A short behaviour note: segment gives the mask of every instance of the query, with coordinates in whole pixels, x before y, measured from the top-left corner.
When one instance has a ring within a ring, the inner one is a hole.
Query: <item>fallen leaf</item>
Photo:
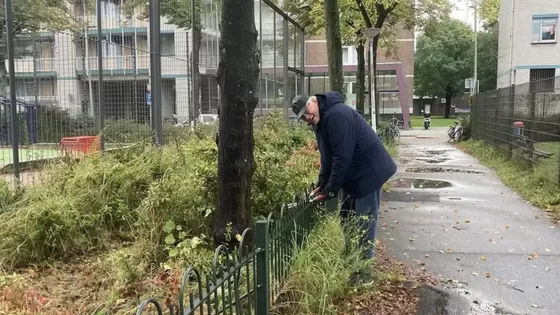
[[[509,229],[509,225],[505,225],[505,228],[508,229]]]
[[[486,259],[487,261],[487,257],[485,256],[481,256],[481,260],[485,261]]]
[[[538,258],[539,257],[538,253],[532,253],[529,257],[528,259],[530,260],[534,260]]]
[[[476,276],[480,275],[474,271],[473,270],[472,275]]]
[[[468,218],[467,220],[466,218],[465,223],[470,223],[471,222]]]
[[[449,248],[447,248],[447,252],[450,253],[453,251]]]
[[[545,248],[546,253],[547,252],[551,252],[551,250],[547,248]]]
[[[431,256],[429,254],[425,254],[425,257],[428,258]]]
[[[539,306],[535,304],[531,304],[531,307],[535,308],[539,308]]]
[[[487,272],[486,274],[485,272],[485,277],[488,278],[492,277],[491,276],[491,274]]]

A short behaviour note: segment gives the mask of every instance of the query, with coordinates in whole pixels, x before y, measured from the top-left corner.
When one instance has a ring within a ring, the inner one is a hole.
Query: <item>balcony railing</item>
[[[40,72],[55,71],[55,58],[40,58],[36,59],[30,58],[24,58],[22,59],[15,59],[15,69],[16,73],[27,73]],[[9,70],[9,64],[7,58],[5,62],[7,73]]]
[[[145,69],[149,68],[149,63],[150,55],[126,55],[124,56],[111,56],[103,57],[103,70],[120,71],[130,70],[137,69]],[[98,60],[97,56],[91,56],[87,59],[88,63],[84,65],[84,58],[77,58],[77,70],[85,70],[89,65],[89,70],[98,71]]]
[[[57,100],[57,96],[33,96],[29,95],[21,96],[22,95],[16,92],[17,98],[19,100],[28,103],[35,103],[35,101],[40,102],[49,103],[58,101]]]
[[[126,28],[143,27],[148,27],[150,22],[146,19],[139,19],[135,17],[129,18],[123,15],[111,15],[109,16],[102,16],[102,28],[105,29]],[[97,15],[89,15],[85,18],[87,19],[87,24],[89,28],[96,28],[97,24]],[[168,19],[165,17],[161,17],[161,29],[169,30],[178,28],[175,26],[167,23]]]
[[[113,15],[115,16],[102,16],[102,27],[105,29],[109,29],[129,27],[148,27],[148,21],[139,19],[133,17],[131,18],[127,18],[123,16]],[[95,28],[97,25],[97,19],[96,15],[90,15],[86,17],[87,19],[87,25],[91,28]]]

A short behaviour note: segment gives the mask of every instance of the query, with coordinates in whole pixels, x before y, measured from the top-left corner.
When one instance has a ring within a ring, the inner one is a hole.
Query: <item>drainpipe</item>
[[[513,58],[513,29],[514,25],[515,9],[515,4],[516,0],[512,0],[511,20],[510,23],[510,56],[509,83],[510,87],[515,82],[512,82],[512,78]]]

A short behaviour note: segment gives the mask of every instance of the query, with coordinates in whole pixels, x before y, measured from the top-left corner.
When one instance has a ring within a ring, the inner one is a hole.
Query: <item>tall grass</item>
[[[274,299],[272,314],[336,314],[333,303],[347,294],[352,287],[349,279],[353,273],[365,270],[371,270],[371,261],[366,261],[361,258],[361,249],[358,244],[359,234],[356,222],[349,221],[342,226],[338,215],[328,215],[323,218],[308,237],[304,247],[297,250],[290,268],[289,276],[278,294]]]

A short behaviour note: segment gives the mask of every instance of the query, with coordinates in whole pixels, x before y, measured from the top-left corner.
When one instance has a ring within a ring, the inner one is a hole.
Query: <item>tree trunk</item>
[[[193,45],[191,55],[192,53],[193,66],[192,73],[193,77],[192,79],[194,82],[192,89],[193,96],[193,109],[192,118],[194,123],[197,124],[197,118],[200,113],[201,108],[200,91],[200,69],[199,71],[200,59],[199,54],[201,45],[202,37],[202,25],[195,23],[193,29]]]
[[[448,93],[447,93],[445,95],[446,104],[445,105],[444,117],[449,119],[451,106],[452,94]]]
[[[337,91],[342,94],[344,100],[344,93],[343,88],[344,84],[342,54],[342,44],[340,31],[339,14],[339,0],[325,0],[324,5],[325,15],[326,35],[328,54],[328,63],[330,87],[331,91]]]
[[[218,210],[215,218],[214,235],[215,244],[236,244],[236,234],[242,234],[243,230],[252,225],[250,206],[251,181],[256,166],[253,152],[254,148],[253,117],[258,100],[254,95],[257,87],[259,71],[259,56],[257,48],[257,33],[254,17],[254,0],[224,0],[222,7],[222,34],[220,42],[220,62],[218,72],[218,80],[221,90],[221,104],[219,120],[218,169]]]
[[[365,87],[366,69],[365,50],[365,46],[361,40],[356,48],[358,65],[357,72],[357,78],[356,107],[357,111],[363,116],[365,117]]]

